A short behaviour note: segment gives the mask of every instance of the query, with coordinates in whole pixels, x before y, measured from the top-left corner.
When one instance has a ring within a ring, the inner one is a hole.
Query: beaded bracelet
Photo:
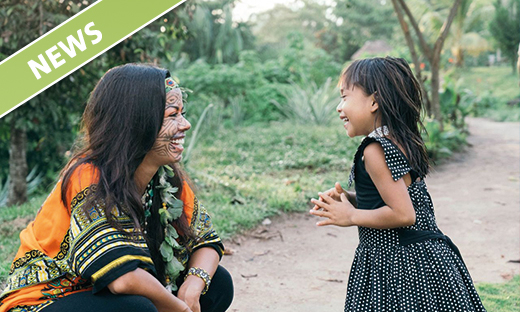
[[[200,278],[205,282],[205,286],[201,294],[202,295],[206,294],[209,288],[211,282],[211,278],[210,276],[204,269],[196,267],[193,267],[188,270],[185,279],[190,275],[192,275],[196,276]]]

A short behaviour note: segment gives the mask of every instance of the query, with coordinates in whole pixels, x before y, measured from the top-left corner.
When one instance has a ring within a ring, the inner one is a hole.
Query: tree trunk
[[[416,76],[421,88],[422,94],[426,112],[428,116],[432,116],[431,102],[426,88],[424,83],[426,79],[426,77],[423,78],[422,74],[421,67],[417,53],[415,47],[408,25],[405,20],[403,14],[399,5],[396,0],[392,0],[393,6],[404,34],[407,45],[411,54],[415,69]]]
[[[26,157],[27,135],[25,129],[20,129],[16,128],[15,123],[16,117],[11,122],[11,129],[10,133],[11,137],[10,142],[9,174],[10,178],[7,206],[22,204],[27,201],[27,186],[26,179],[28,172]]]
[[[432,105],[434,118],[438,121],[440,126],[440,130],[443,131],[443,118],[441,110],[440,101],[439,91],[440,85],[440,54],[436,54],[430,62],[432,75],[431,80],[431,99],[432,99],[431,103]]]

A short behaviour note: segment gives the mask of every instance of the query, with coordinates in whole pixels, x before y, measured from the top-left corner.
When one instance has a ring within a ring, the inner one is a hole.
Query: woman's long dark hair
[[[429,160],[421,133],[425,129],[421,119],[421,111],[423,110],[422,91],[407,62],[401,58],[387,57],[383,58],[371,58],[354,61],[341,75],[340,82],[345,88],[358,87],[367,95],[373,95],[378,105],[378,114],[376,118],[381,118],[381,124],[388,127],[390,136],[403,148],[413,169],[423,178],[427,175],[430,167]]]
[[[63,183],[61,197],[65,204],[72,199],[66,196],[72,174],[81,164],[92,164],[97,171],[99,178],[95,192],[91,193],[84,208],[85,210],[100,202],[109,223],[121,231],[120,225],[111,210],[116,207],[134,221],[136,233],[141,232],[140,221],[144,220],[144,212],[140,193],[134,181],[134,173],[152,147],[162,125],[166,103],[165,78],[170,76],[167,70],[147,65],[127,64],[109,70],[100,80],[92,92],[83,115],[82,137],[79,138],[75,153],[62,172]],[[161,280],[164,284],[164,265],[158,248],[164,237],[163,228],[160,224],[157,210],[161,205],[160,195],[153,195],[152,216],[147,232],[147,240],[154,264],[162,266]],[[171,182],[179,188],[177,198],[182,192],[182,180],[185,175],[179,165],[174,164],[175,176]],[[184,234],[190,234],[187,218],[184,214],[173,223]],[[153,179],[159,179],[156,174]]]

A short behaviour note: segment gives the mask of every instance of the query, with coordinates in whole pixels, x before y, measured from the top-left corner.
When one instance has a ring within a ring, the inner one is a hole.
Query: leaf
[[[166,165],[162,167],[164,167],[164,170],[167,176],[170,178],[174,177],[174,175],[175,175],[173,170],[170,166]]]
[[[183,208],[184,206],[184,204],[182,200],[176,199],[175,200],[172,205],[173,208]]]
[[[165,262],[170,262],[174,257],[174,255],[172,247],[167,244],[166,242],[162,242],[160,246],[160,252]]]
[[[172,237],[176,239],[179,237],[179,236],[175,228],[170,224],[169,223],[166,227],[166,231],[167,235]]]
[[[160,209],[159,211],[160,215],[160,220],[162,225],[169,223],[173,220],[173,218],[171,214],[168,210],[164,209]]]
[[[168,211],[174,220],[179,218],[182,214],[183,210],[182,208],[169,208]]]
[[[172,247],[174,246],[174,243],[175,241],[171,236],[165,235],[164,240],[166,243]]]

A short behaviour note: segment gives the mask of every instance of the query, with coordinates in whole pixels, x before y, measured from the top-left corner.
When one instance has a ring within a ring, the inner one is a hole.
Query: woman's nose
[[[186,131],[190,129],[191,127],[191,123],[184,117],[183,116],[181,122],[179,126],[179,130],[184,131]]]

